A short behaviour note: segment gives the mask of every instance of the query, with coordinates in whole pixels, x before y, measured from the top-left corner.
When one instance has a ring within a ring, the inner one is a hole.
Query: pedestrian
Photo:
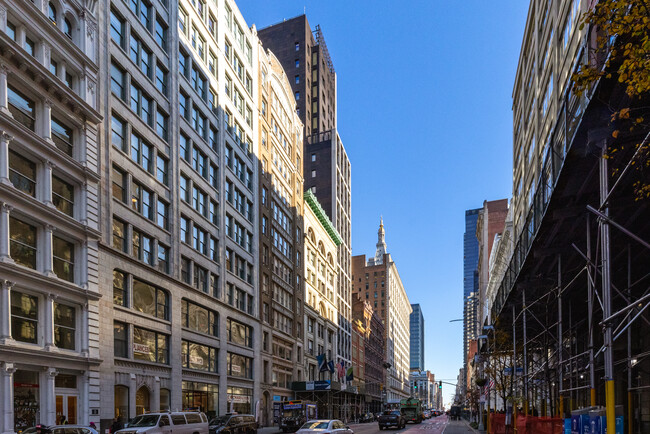
[[[116,416],[114,419],[110,429],[111,434],[113,434],[117,432],[119,430],[123,428],[123,425],[120,416]]]
[[[89,423],[90,428],[92,428],[96,430],[97,428],[94,422],[90,422],[90,425]]]
[[[65,415],[62,415],[60,419],[60,423],[58,424],[63,425],[69,424],[68,423]]]

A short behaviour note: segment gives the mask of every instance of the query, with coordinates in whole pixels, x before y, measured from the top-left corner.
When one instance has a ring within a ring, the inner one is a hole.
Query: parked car
[[[342,421],[334,419],[332,420],[311,420],[302,425],[296,434],[354,434],[354,431],[350,427],[345,425]]]
[[[257,434],[258,425],[253,415],[247,414],[226,414],[226,415],[212,419],[209,424],[209,430],[210,434]]]
[[[34,427],[28,428],[21,433],[26,434],[99,434],[95,429],[85,426],[79,425],[58,425],[50,426],[42,425],[38,425]]]
[[[431,412],[428,410],[424,410],[423,413],[423,418],[425,419],[429,419],[431,416]]]
[[[382,413],[378,418],[379,429],[382,430],[382,429],[394,426],[400,429],[405,427],[406,423],[406,419],[399,410],[387,410]]]
[[[177,412],[149,413],[137,416],[128,423],[125,428],[117,431],[120,434],[208,434],[208,419],[204,413],[194,411],[192,412]]]

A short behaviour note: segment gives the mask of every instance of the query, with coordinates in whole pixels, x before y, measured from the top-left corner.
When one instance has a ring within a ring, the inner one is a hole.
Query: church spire
[[[383,222],[383,216],[380,216],[380,224],[378,232],[378,241],[376,245],[376,251],[374,261],[375,264],[379,264],[383,263],[383,255],[387,253],[387,246],[385,240],[385,232]]]

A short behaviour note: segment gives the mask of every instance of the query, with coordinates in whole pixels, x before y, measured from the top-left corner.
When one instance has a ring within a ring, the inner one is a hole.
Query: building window
[[[58,149],[70,156],[72,156],[73,148],[73,130],[60,121],[53,117],[52,116],[51,123],[52,139]]]
[[[74,245],[73,243],[54,236],[53,239],[53,270],[57,276],[61,279],[73,282],[74,280]]]
[[[114,218],[113,221],[113,247],[123,252],[127,252],[126,233],[126,224],[118,219]]]
[[[10,255],[16,263],[30,268],[35,269],[36,265],[37,235],[36,227],[23,222],[10,216]]]
[[[140,260],[150,265],[153,263],[153,257],[152,253],[153,245],[153,240],[152,238],[141,233],[140,231],[133,229],[132,232],[132,253],[135,258]]]
[[[120,17],[112,10],[110,12],[110,31],[111,37],[120,47],[124,47],[124,20]]]
[[[186,327],[198,332],[214,336],[218,336],[218,314],[215,312],[206,308],[193,303],[187,300],[183,299],[181,303],[181,312],[182,326]]]
[[[133,308],[138,311],[165,320],[169,319],[169,298],[167,292],[154,286],[134,278],[132,292]]]
[[[11,86],[7,84],[7,90],[8,108],[15,120],[34,132],[35,126],[35,103],[20,92],[16,90]]]
[[[180,272],[182,281],[188,284],[190,284],[190,280],[191,276],[190,271],[190,261],[189,259],[185,257],[181,257],[181,268]]]
[[[228,318],[227,321],[227,331],[228,341],[234,343],[252,348],[252,328],[249,326]]]
[[[75,309],[69,306],[56,303],[54,303],[54,342],[57,347],[70,350],[74,350],[76,345],[75,332],[76,324]]]
[[[211,372],[217,372],[217,349],[207,346],[183,340],[181,352],[183,368],[186,368]]]
[[[117,357],[128,358],[128,333],[127,335],[128,328],[127,324],[120,322],[114,321],[114,356]]]
[[[52,176],[52,199],[55,206],[58,210],[72,217],[74,210],[74,187],[70,184],[55,176]]]
[[[158,181],[165,185],[168,185],[168,161],[163,155],[157,154],[156,173],[156,177]]]
[[[246,378],[252,379],[252,360],[251,358],[240,355],[234,353],[228,352],[227,357],[227,374],[231,376]]]
[[[157,225],[164,229],[168,229],[168,223],[169,205],[165,202],[159,199],[157,203]]]
[[[23,342],[33,343],[37,343],[38,317],[38,298],[30,295],[14,291],[11,291],[11,331],[13,339]]]
[[[17,153],[10,150],[9,153],[9,176],[11,181],[15,188],[35,198],[36,174],[36,164],[28,160]]]
[[[114,269],[113,274],[113,304],[127,307],[126,277],[123,272]]]
[[[169,274],[169,248],[160,244],[158,246],[158,270],[164,273]]]
[[[133,335],[133,347],[134,359],[152,362],[167,364],[168,362],[168,346],[169,336],[156,332],[135,327],[134,326]]]
[[[111,91],[120,99],[124,100],[125,96],[125,74],[123,70],[111,62],[111,73],[110,71],[111,79]]]
[[[300,63],[299,59],[295,59],[295,67],[298,68],[300,67]]]

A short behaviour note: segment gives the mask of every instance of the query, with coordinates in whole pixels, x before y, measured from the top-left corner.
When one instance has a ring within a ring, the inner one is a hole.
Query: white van
[[[200,412],[165,412],[163,413],[149,413],[138,416],[133,419],[128,423],[126,428],[116,431],[120,434],[209,434],[208,420],[205,414]]]

